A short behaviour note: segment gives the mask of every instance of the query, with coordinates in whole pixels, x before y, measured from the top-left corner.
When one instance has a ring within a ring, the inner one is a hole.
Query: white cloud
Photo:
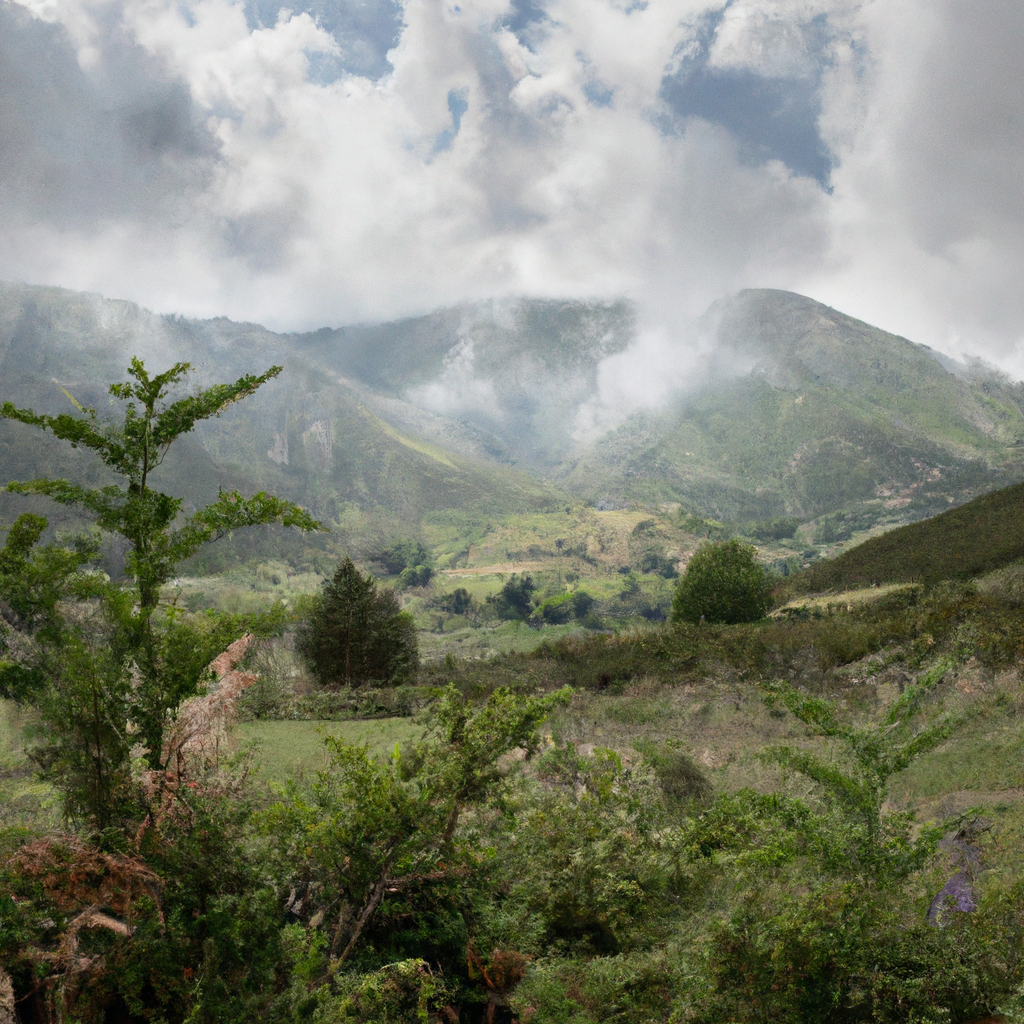
[[[916,0],[901,4],[866,3],[856,26],[861,57],[837,63],[828,87],[823,125],[839,156],[829,210],[833,254],[820,272],[797,281],[799,286],[845,310],[943,350],[985,355],[1024,376],[1020,346],[1024,333],[1024,177],[1019,173],[1024,157],[1024,81],[1019,56],[1024,37],[1024,7],[1004,0],[980,7],[962,0]]]
[[[242,318],[293,329],[411,313],[462,300],[523,293],[544,296],[632,296],[642,302],[644,340],[607,375],[603,411],[648,399],[653,365],[664,378],[692,347],[693,318],[720,293],[745,286],[791,287],[940,348],[963,347],[1014,364],[1024,316],[1021,152],[1024,111],[1019,55],[1024,8],[1009,0],[979,6],[963,0],[738,0],[725,8],[707,52],[708,65],[778,79],[821,80],[819,129],[836,160],[831,194],[774,160],[757,165],[723,126],[692,118],[678,131],[664,129],[661,89],[664,74],[695,48],[706,15],[723,7],[703,0],[662,0],[643,7],[599,0],[547,0],[545,22],[521,40],[508,28],[509,0],[406,0],[391,74],[375,81],[347,74],[325,84],[309,71],[318,57],[337,57],[347,46],[301,10],[251,31],[241,3],[216,0],[27,0],[0,6],[11,83],[0,97],[0,137],[11,155],[0,191],[0,276],[92,289],[168,311]],[[455,134],[448,94],[468,103]],[[140,107],[140,82],[151,91]]]
[[[838,5],[833,2],[809,0],[739,0],[725,9],[709,52],[709,64],[715,67],[748,69],[770,78],[780,78],[812,76],[818,73],[820,56],[813,48],[808,29],[814,18],[836,12]]]

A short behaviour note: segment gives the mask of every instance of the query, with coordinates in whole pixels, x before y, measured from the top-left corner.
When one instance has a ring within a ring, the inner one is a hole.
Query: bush
[[[726,542],[703,544],[694,555],[676,590],[672,606],[672,621],[723,623],[730,624],[756,621],[764,617],[769,607],[769,581],[764,568],[756,561],[754,548],[734,539]]]
[[[399,541],[392,546],[373,555],[372,560],[378,564],[386,575],[399,577],[398,582],[400,587],[411,587],[426,586],[434,576],[433,559],[430,553],[421,543],[410,541]]]
[[[401,612],[394,594],[378,587],[372,577],[363,575],[347,557],[315,600],[309,619],[297,634],[296,648],[321,686],[335,688],[342,685],[357,686],[372,680],[391,685],[407,680],[418,668],[418,651],[414,624],[411,616]]]
[[[533,610],[533,594],[536,589],[536,585],[528,574],[521,575],[513,574],[497,594],[488,596],[487,603],[494,607],[498,617],[502,619],[528,619]]]

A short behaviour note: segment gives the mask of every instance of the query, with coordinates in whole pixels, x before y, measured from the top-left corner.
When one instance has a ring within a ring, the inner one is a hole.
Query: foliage
[[[497,616],[502,619],[528,619],[533,610],[533,594],[537,587],[529,574],[513,574],[503,585],[498,594],[489,596],[487,600],[488,605],[493,608]]]
[[[398,576],[398,584],[403,587],[417,587],[426,586],[434,575],[434,560],[432,555],[420,542],[400,541],[390,547],[382,550],[371,556],[372,561],[380,565],[387,575]]]
[[[846,870],[902,877],[919,868],[932,851],[937,837],[927,828],[912,841],[909,837],[909,820],[900,815],[882,815],[889,779],[945,740],[953,729],[954,719],[943,715],[923,727],[918,721],[924,701],[951,666],[943,661],[924,674],[918,683],[907,686],[876,723],[869,726],[849,726],[840,722],[833,703],[804,694],[779,681],[768,685],[769,696],[780,698],[794,715],[816,734],[841,741],[850,765],[829,761],[811,752],[783,745],[771,748],[762,755],[811,780],[819,787],[829,804],[845,816],[842,848],[837,857]],[[825,864],[836,861],[836,854],[826,855]]]
[[[710,801],[713,793],[713,788],[706,774],[689,753],[675,740],[661,746],[642,741],[636,746],[651,767],[662,791],[669,800],[692,806],[699,806]]]
[[[128,372],[134,381],[110,385],[109,394],[126,403],[123,427],[98,424],[95,410],[78,406],[80,415],[40,415],[6,401],[0,409],[0,416],[50,431],[56,437],[95,452],[109,469],[125,480],[125,485],[87,488],[62,480],[38,480],[7,485],[9,492],[44,495],[61,504],[78,506],[91,513],[100,529],[122,536],[130,545],[125,567],[136,583],[141,616],[146,617],[158,603],[160,586],[172,578],[174,567],[207,543],[243,526],[277,523],[306,530],[316,529],[319,525],[295,504],[261,493],[245,500],[236,492],[222,493],[218,501],[195,512],[175,528],[183,501],[152,489],[149,479],[176,440],[193,429],[197,422],[220,414],[224,408],[254,393],[262,384],[280,374],[282,367],[273,367],[261,376],[246,375],[233,384],[222,384],[163,405],[159,405],[191,369],[185,362],[151,378],[140,359],[133,358]]]
[[[649,943],[687,885],[688,877],[681,869],[657,779],[651,771],[627,767],[614,751],[599,748],[582,755],[571,744],[548,750],[538,762],[538,773],[546,785],[543,792],[520,796],[510,843],[503,844],[502,860],[509,879],[508,910],[515,905],[520,915],[510,927],[518,942],[527,943],[532,935],[535,949],[575,954],[612,954]]]
[[[692,557],[676,590],[672,608],[673,621],[724,623],[730,624],[755,621],[766,614],[769,604],[769,586],[766,573],[756,560],[754,548],[735,539],[721,543],[702,545]]]
[[[295,787],[263,816],[263,828],[296,893],[304,893],[304,912],[328,930],[330,955],[340,964],[349,958],[368,934],[380,955],[402,955],[402,943],[412,939],[401,922],[413,917],[421,950],[429,943],[437,956],[464,958],[468,891],[487,858],[470,844],[455,841],[461,816],[469,808],[481,809],[498,799],[509,769],[500,759],[519,747],[529,755],[537,746],[539,726],[553,707],[567,700],[563,692],[523,699],[501,689],[476,708],[451,687],[443,693],[433,710],[430,738],[381,763],[366,748],[327,738],[331,759],[307,795]],[[444,950],[443,934],[452,932],[462,947]],[[424,926],[435,933],[432,939],[423,933]]]
[[[0,882],[6,897],[0,904],[0,955],[34,1019],[53,1019],[54,1010],[65,1019],[97,1022],[131,1014],[133,1020],[160,1021],[240,1022],[259,1018],[270,1001],[282,958],[278,903],[261,864],[244,842],[251,808],[236,786],[224,780],[180,793],[139,835],[137,843],[108,852],[74,837],[48,837],[23,846],[0,867]]]
[[[459,587],[443,598],[441,603],[441,607],[455,615],[465,615],[469,614],[473,607],[474,601],[468,590],[463,587]]]
[[[744,526],[743,532],[752,537],[763,542],[794,538],[801,521],[798,517],[790,516],[778,516],[771,519],[749,523]]]
[[[791,578],[787,586],[788,593],[841,589],[892,582],[916,582],[932,584],[942,580],[967,579],[1001,567],[1024,556],[1024,484],[1014,484],[922,521],[898,528],[868,540],[835,558],[821,562]]]
[[[78,414],[40,415],[4,402],[0,416],[48,431],[73,446],[91,450],[123,482],[90,489],[58,478],[8,484],[10,492],[42,495],[90,513],[100,530],[120,536],[127,546],[125,568],[131,585],[109,584],[96,574],[83,574],[81,568],[96,551],[92,541],[36,548],[46,523],[40,516],[21,517],[9,533],[0,562],[0,594],[35,633],[34,648],[0,664],[0,684],[5,694],[29,701],[39,709],[47,737],[37,753],[46,774],[62,787],[69,815],[91,817],[104,828],[124,811],[131,750],[138,748],[151,769],[162,769],[164,731],[172,711],[201,684],[210,655],[209,645],[189,645],[185,626],[155,621],[161,586],[169,580],[177,564],[213,540],[243,526],[276,523],[311,531],[320,525],[295,504],[261,493],[246,499],[236,492],[222,493],[217,501],[182,518],[182,500],[153,489],[150,479],[175,441],[202,421],[247,396],[281,371],[279,367],[171,401],[168,394],[190,371],[185,362],[151,378],[140,359],[132,359],[129,382],[110,385],[109,394],[125,404],[123,424],[100,423],[95,412],[76,403]],[[60,609],[60,599],[97,598],[92,606],[79,606],[73,616]]]
[[[347,557],[339,566],[330,582],[325,583],[312,608],[308,620],[297,633],[296,648],[321,686],[330,688],[358,686],[373,681],[391,685],[405,681],[415,672],[418,662],[416,633],[411,616],[401,612],[397,599],[390,590],[379,587],[370,576],[363,576]]]
[[[723,1021],[798,1024],[811,1020],[858,1022],[963,1022],[988,1016],[1007,998],[1021,978],[1019,959],[1004,946],[1021,928],[1019,894],[1011,895],[1013,921],[986,909],[943,930],[925,925],[909,891],[876,884],[871,879],[846,880],[805,876],[760,879],[749,886],[725,919],[714,922],[696,960],[680,1021],[716,1024]]]

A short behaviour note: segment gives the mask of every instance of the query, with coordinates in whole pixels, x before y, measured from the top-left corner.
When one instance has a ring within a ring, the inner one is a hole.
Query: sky
[[[189,316],[227,316],[289,331],[411,315],[459,302],[514,295],[636,300],[642,315],[641,358],[669,363],[685,350],[694,319],[713,299],[745,287],[789,288],[944,352],[980,356],[1024,378],[1024,4],[1014,0],[536,0],[297,0],[285,9],[277,0],[0,0],[0,278],[86,290]]]

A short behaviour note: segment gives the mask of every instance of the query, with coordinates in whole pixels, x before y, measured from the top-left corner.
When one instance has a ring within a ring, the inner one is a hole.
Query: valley
[[[603,434],[579,429],[602,398],[602,368],[633,345],[638,327],[629,304],[514,301],[460,307],[401,322],[277,336],[255,325],[164,317],[94,296],[8,284],[0,288],[0,399],[56,416],[80,406],[119,411],[104,389],[139,352],[153,371],[175,358],[196,364],[186,394],[276,364],[285,371],[236,404],[212,405],[145,485],[183,496],[186,517],[228,489],[269,491],[308,510],[326,529],[287,529],[288,504],[249,530],[241,517],[166,572],[147,612],[124,558],[134,550],[116,530],[76,542],[89,518],[33,495],[0,495],[0,895],[0,977],[17,997],[21,1021],[236,1021],[466,1024],[725,1024],[740,1021],[1012,1021],[1024,1018],[1024,779],[1021,774],[1024,640],[1024,387],[983,366],[963,365],[790,292],[748,291],[713,305],[702,322],[708,366],[654,409],[627,411]],[[419,654],[407,675],[326,683],[303,646],[344,557],[361,586],[383,598]],[[672,602],[697,550],[729,542],[753,559],[765,587],[767,616],[731,624],[681,615]],[[109,487],[120,471],[11,417],[0,421],[0,478],[65,477],[87,487]]]

